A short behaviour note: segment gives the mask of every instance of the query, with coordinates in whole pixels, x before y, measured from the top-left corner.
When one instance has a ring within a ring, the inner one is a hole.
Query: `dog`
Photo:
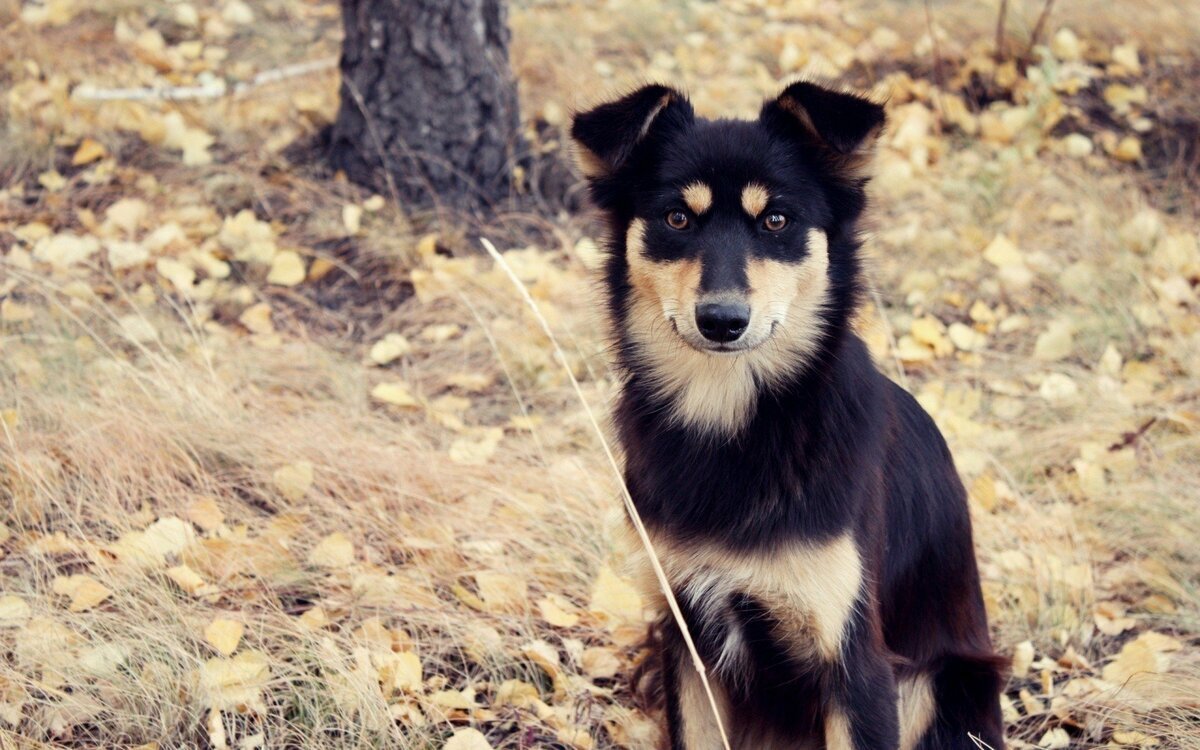
[[[756,120],[698,118],[684,93],[654,84],[574,116],[570,130],[591,196],[609,230],[602,277],[622,387],[612,418],[626,461],[625,478],[709,676],[725,733],[734,749],[943,750],[1004,746],[999,700],[1006,662],[993,651],[975,557],[966,494],[942,435],[911,395],[879,373],[852,325],[864,289],[859,231],[873,146],[885,124],[885,108],[864,97],[801,80],[764,103]],[[658,643],[669,750],[709,750],[722,747],[722,733],[678,627],[664,615]]]

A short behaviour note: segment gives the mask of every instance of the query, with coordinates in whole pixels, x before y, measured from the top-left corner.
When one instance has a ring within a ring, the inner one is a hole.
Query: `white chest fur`
[[[712,544],[683,545],[656,539],[655,548],[675,592],[700,618],[728,618],[730,598],[740,594],[753,598],[770,612],[782,644],[797,658],[836,661],[862,586],[862,561],[851,535],[845,534],[819,544],[789,544],[768,552],[744,553],[731,551]],[[740,630],[731,626],[717,664],[709,665],[718,670],[733,667],[741,652]],[[634,556],[648,577],[642,585],[649,592],[659,591],[643,551]]]

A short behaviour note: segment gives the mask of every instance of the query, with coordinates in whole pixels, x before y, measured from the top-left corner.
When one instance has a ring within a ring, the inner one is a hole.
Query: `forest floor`
[[[567,353],[561,362],[509,281],[463,232],[415,227],[387,196],[372,196],[331,174],[311,144],[337,110],[338,4],[320,0],[0,1],[0,642],[0,747],[174,747],[649,748],[656,725],[633,705],[629,684],[644,627],[643,601],[623,578],[610,533],[621,521],[619,483],[563,367],[579,378],[583,398],[600,414],[614,391],[591,280],[600,252],[594,219],[551,206],[578,206],[579,186],[497,227],[495,238]],[[797,73],[833,78],[887,97],[891,122],[877,158],[868,244],[875,292],[859,324],[882,369],[917,395],[945,432],[969,491],[994,640],[1015,662],[1003,705],[1013,748],[1200,747],[1200,256],[1197,215],[1200,7],[1130,0],[1053,11],[1037,46],[1025,54],[1041,2],[1011,2],[1007,52],[1029,62],[994,62],[995,3],[920,4],[765,0],[691,4],[606,0],[585,6],[529,0],[512,4],[513,56],[531,143],[555,155],[571,112],[644,79],[684,85],[701,114],[746,114]],[[185,102],[114,95],[114,89],[196,86],[228,94]],[[256,79],[260,73],[311,61],[284,81]]]

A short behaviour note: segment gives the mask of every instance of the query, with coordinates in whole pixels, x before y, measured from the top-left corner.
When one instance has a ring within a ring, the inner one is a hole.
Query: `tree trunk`
[[[344,170],[350,179],[383,192],[394,192],[407,206],[447,207],[480,215],[489,214],[510,195],[513,156],[521,142],[516,86],[508,64],[509,34],[503,0],[341,0],[345,35],[340,66],[342,77],[340,109],[332,132],[331,145],[334,167]]]

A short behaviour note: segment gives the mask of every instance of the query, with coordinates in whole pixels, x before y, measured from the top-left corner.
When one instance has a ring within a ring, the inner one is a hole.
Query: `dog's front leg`
[[[666,707],[670,750],[721,750],[723,745],[719,728],[701,678],[684,649],[667,649],[663,653],[663,677],[666,690]],[[723,692],[718,684],[713,684],[710,677],[710,684],[722,713],[722,722],[728,730],[729,717]]]
[[[843,652],[841,664],[836,665],[831,700],[825,714],[825,750],[897,750],[900,745],[898,706],[898,695],[892,666],[879,645],[869,643],[851,644]]]

